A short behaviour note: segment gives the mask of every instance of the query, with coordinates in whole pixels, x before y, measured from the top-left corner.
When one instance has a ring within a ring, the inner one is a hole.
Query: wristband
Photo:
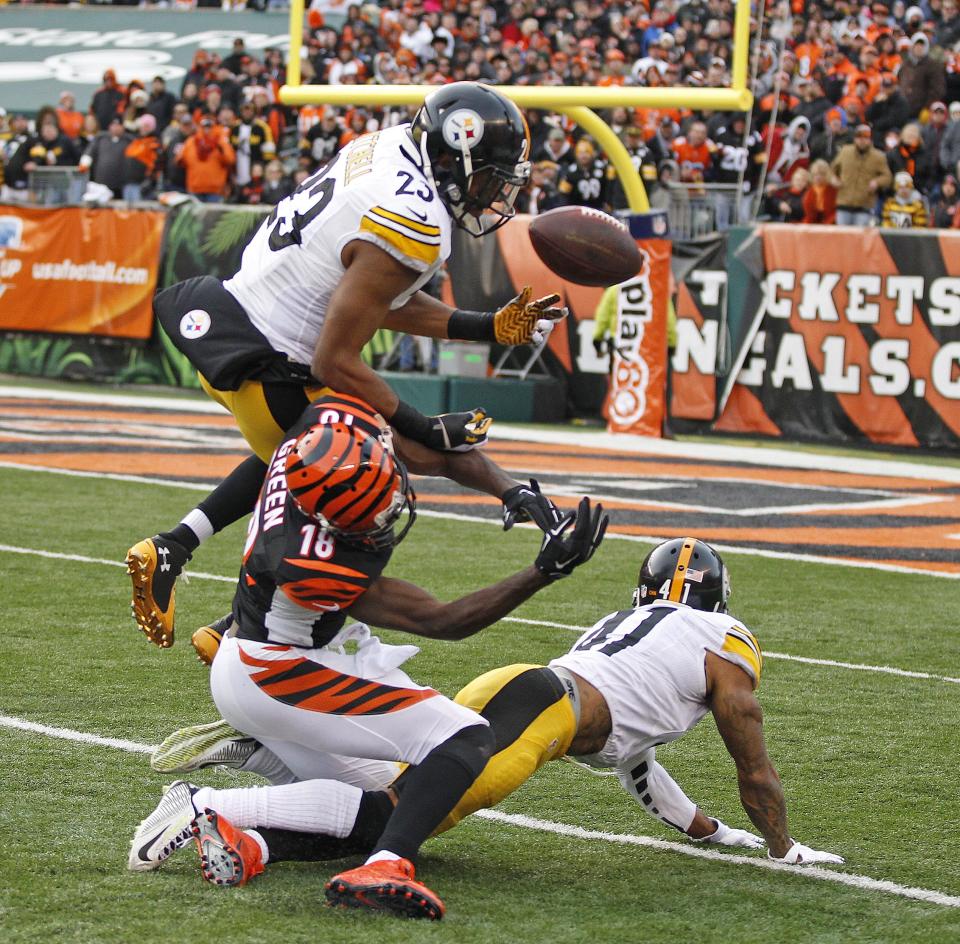
[[[485,312],[455,309],[449,317],[447,328],[447,335],[449,339],[495,342],[494,319],[496,315],[492,312]]]
[[[432,425],[430,418],[423,414],[413,407],[401,400],[389,422],[398,432],[407,437],[422,444],[426,445],[430,436]]]

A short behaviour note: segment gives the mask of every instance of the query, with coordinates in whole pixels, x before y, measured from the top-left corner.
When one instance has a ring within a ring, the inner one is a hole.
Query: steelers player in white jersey
[[[455,310],[421,291],[449,256],[453,225],[479,237],[491,232],[514,216],[514,200],[529,178],[530,136],[522,113],[510,100],[488,86],[462,81],[431,92],[411,123],[360,136],[276,206],[245,249],[239,271],[224,283],[210,276],[191,279],[164,290],[155,299],[155,312],[170,339],[197,369],[203,389],[231,412],[253,453],[174,528],[136,543],[127,554],[135,620],[151,641],[164,648],[173,644],[176,578],[195,549],[212,534],[248,515],[256,500],[270,455],[309,403],[332,390],[362,397],[384,416],[398,433],[434,451],[470,450],[484,442],[491,420],[482,409],[430,417],[407,404],[363,360],[360,352],[380,327],[432,337],[520,344],[543,339],[565,310],[556,306],[557,294],[531,301],[529,288],[495,313]],[[534,489],[522,487],[490,461],[478,459],[457,480],[501,499],[512,520],[534,520],[545,530],[557,523],[551,507]]]
[[[745,848],[767,847],[769,859],[786,864],[843,863],[841,856],[811,848],[791,838],[782,786],[765,747],[762,712],[754,692],[761,679],[763,657],[756,639],[743,623],[726,612],[730,586],[727,569],[714,548],[691,537],[667,541],[654,548],[642,563],[632,608],[604,616],[563,655],[544,666],[513,665],[484,674],[467,685],[454,700],[485,717],[494,736],[494,752],[483,771],[436,832],[443,832],[477,809],[492,807],[520,786],[546,762],[568,756],[592,766],[612,769],[627,792],[647,813],[698,842]],[[196,813],[210,807],[237,829],[236,854],[242,859],[244,842],[240,836],[252,831],[268,862],[333,858],[368,851],[406,785],[404,773],[388,788],[377,792],[326,779],[288,785],[219,790],[189,786]],[[700,810],[656,760],[656,746],[678,739],[692,729],[709,711],[736,766],[741,803],[760,835],[728,826]],[[321,834],[312,833],[304,813],[299,823],[297,809],[304,809],[304,790],[310,795],[310,808],[336,811]]]

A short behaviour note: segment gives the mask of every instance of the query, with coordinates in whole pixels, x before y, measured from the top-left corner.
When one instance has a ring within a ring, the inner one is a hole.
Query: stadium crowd
[[[750,218],[796,222],[958,227],[960,135],[960,14],[957,0],[855,4],[848,0],[785,0],[767,6],[753,53],[755,108],[750,115],[657,108],[614,108],[602,114],[626,146],[655,206],[667,207],[711,193],[719,225]],[[89,102],[78,102],[70,91],[30,121],[22,114],[3,114],[0,129],[6,200],[23,198],[34,167],[80,165],[116,198],[134,200],[169,191],[186,192],[205,202],[276,203],[356,135],[408,120],[412,110],[281,106],[277,92],[285,80],[284,52],[275,48],[247,49],[239,37],[227,55],[199,49],[179,88],[169,88],[161,77],[121,85],[110,68]],[[465,78],[499,84],[699,87],[729,86],[734,0],[567,1],[385,0],[379,4],[351,5],[335,29],[318,9],[309,9],[304,29],[303,81],[341,85],[371,83],[440,85]],[[604,153],[565,116],[530,110],[534,172],[519,209],[534,213],[568,202],[615,210],[626,207],[625,195]]]

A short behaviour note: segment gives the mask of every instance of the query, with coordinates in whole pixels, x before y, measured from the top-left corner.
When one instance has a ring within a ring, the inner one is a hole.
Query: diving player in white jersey
[[[782,786],[765,746],[761,709],[754,693],[762,673],[762,652],[752,632],[726,611],[730,584],[725,564],[709,545],[692,537],[667,541],[654,548],[642,563],[632,608],[605,616],[548,666],[514,665],[488,672],[467,685],[454,699],[488,720],[496,745],[484,770],[436,832],[442,832],[476,810],[493,806],[514,791],[545,763],[567,755],[594,766],[613,769],[627,792],[651,815],[699,842],[750,848],[767,846],[769,858],[785,864],[843,863],[841,856],[804,846],[790,836]],[[255,832],[270,861],[326,859],[367,851],[392,808],[385,796],[393,800],[405,790],[405,773],[385,791],[369,791],[331,780],[306,781],[295,785],[219,790],[192,787],[180,792],[198,815],[210,807],[236,828],[234,851],[242,859],[246,830]],[[677,739],[693,728],[709,710],[737,768],[740,798],[746,812],[762,836],[728,826],[701,811],[655,759],[655,746]],[[320,835],[289,827],[307,790],[311,808],[336,811],[337,822]],[[247,879],[242,867],[234,884]],[[175,810],[170,816],[183,818],[184,810]]]
[[[567,310],[556,307],[557,294],[531,301],[529,288],[495,313],[453,309],[420,290],[449,256],[453,224],[479,237],[511,219],[515,197],[528,180],[530,139],[525,120],[515,104],[488,86],[462,81],[431,92],[411,123],[357,138],[276,207],[245,249],[239,272],[224,283],[210,276],[187,280],[157,294],[154,311],[172,341],[192,363],[206,392],[230,411],[254,453],[174,528],[136,543],[127,554],[136,623],[162,649],[174,644],[175,580],[194,550],[208,537],[251,512],[271,454],[308,403],[333,390],[362,397],[386,417],[397,432],[435,451],[470,450],[484,442],[491,420],[482,409],[428,417],[407,404],[362,360],[361,351],[380,327],[433,337],[520,344],[543,339]],[[549,503],[533,489],[520,486],[490,461],[477,459],[465,484],[502,499],[512,520],[535,520],[545,531],[557,522]]]

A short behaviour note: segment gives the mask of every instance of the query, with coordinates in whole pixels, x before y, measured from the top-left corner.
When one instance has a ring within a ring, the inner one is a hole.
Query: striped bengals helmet
[[[319,521],[329,532],[346,541],[371,549],[381,549],[397,545],[407,533],[415,518],[415,496],[403,464],[394,456],[388,428],[385,424],[375,435],[370,428],[369,418],[377,415],[368,407],[361,423],[361,410],[344,410],[346,397],[330,397],[316,402],[317,422],[300,435],[284,461],[289,493],[303,513]],[[398,533],[395,528],[405,509],[408,513],[407,522]],[[353,401],[363,407],[363,401]]]
[[[633,606],[638,607],[660,600],[682,603],[696,609],[714,612],[726,612],[730,588],[729,573],[718,553],[705,542],[689,537],[670,540],[657,545],[643,561],[633,599]]]

